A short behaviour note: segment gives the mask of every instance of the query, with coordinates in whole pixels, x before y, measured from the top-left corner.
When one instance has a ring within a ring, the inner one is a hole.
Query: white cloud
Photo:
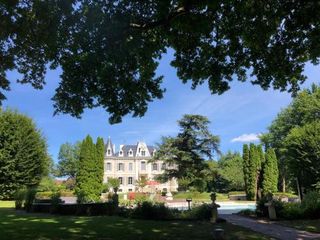
[[[249,142],[258,141],[261,134],[251,133],[249,134],[242,134],[242,135],[232,139],[231,142]]]

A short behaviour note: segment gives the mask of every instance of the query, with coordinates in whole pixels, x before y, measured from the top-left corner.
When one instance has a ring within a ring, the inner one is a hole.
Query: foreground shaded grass
[[[215,226],[207,222],[179,221],[151,221],[131,219],[116,217],[102,216],[90,217],[68,216],[58,216],[39,214],[31,214],[21,211],[17,211],[12,208],[13,204],[0,202],[0,239],[94,239],[104,239],[109,240],[114,239],[129,240],[150,239],[154,240],[161,239],[173,239],[177,240],[181,239],[185,240],[192,239],[212,239],[211,233],[213,228],[219,226],[226,230],[226,239],[270,239],[257,233],[226,223]]]
[[[313,220],[297,220],[279,221],[279,224],[284,225],[286,226],[295,228],[300,230],[304,230],[306,231],[320,233],[320,219],[317,219]]]

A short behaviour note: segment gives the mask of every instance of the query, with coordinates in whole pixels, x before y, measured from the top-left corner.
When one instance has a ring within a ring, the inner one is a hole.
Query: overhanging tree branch
[[[178,8],[177,10],[171,13],[166,17],[162,19],[155,21],[143,23],[132,23],[130,24],[130,28],[143,30],[147,30],[155,28],[160,26],[164,26],[170,24],[171,21],[180,16],[189,13],[189,8],[185,6]]]

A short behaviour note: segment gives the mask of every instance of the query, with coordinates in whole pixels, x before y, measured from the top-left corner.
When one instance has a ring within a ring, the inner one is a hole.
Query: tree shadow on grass
[[[52,239],[89,239],[112,240],[120,239],[123,240],[129,239],[140,240],[149,239],[153,240],[172,239],[177,240],[212,239],[212,231],[215,226],[208,222],[186,221],[160,221],[142,220],[118,217],[114,216],[96,216],[92,217],[74,216],[61,216],[42,214],[26,213],[22,211],[16,211],[13,209],[0,209],[0,239],[39,239],[43,240]],[[253,232],[249,232],[229,224],[221,224],[228,234],[226,239],[264,239],[260,236]]]
[[[149,221],[107,216],[84,217],[80,216],[59,216],[43,214],[26,213],[22,211],[16,211],[13,209],[0,209],[0,225],[1,239],[132,239],[208,239],[211,234],[207,232],[211,227],[209,223],[201,223],[193,224],[182,222],[160,221]],[[199,232],[199,227],[206,231]]]

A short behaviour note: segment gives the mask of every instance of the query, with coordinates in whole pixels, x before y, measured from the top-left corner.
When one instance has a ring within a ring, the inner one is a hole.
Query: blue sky
[[[88,133],[94,138],[101,136],[106,140],[109,136],[118,148],[119,144],[134,144],[140,139],[151,145],[160,141],[161,136],[175,135],[179,130],[176,122],[185,114],[199,114],[207,116],[211,122],[210,129],[213,134],[220,136],[221,142],[220,147],[223,153],[229,150],[240,151],[244,140],[255,139],[257,134],[265,132],[267,127],[281,109],[287,106],[291,100],[290,94],[273,90],[264,91],[258,86],[254,86],[249,83],[242,83],[235,81],[231,84],[231,90],[221,95],[211,95],[206,83],[192,91],[189,84],[184,84],[177,78],[175,69],[170,66],[170,61],[173,56],[169,53],[162,58],[157,73],[164,75],[163,85],[167,90],[162,100],[157,100],[149,104],[149,108],[145,116],[141,118],[124,117],[122,123],[114,125],[108,124],[108,114],[101,109],[86,110],[81,119],[77,119],[67,115],[53,116],[53,103],[51,99],[59,82],[59,70],[48,72],[46,79],[47,83],[43,91],[35,90],[28,85],[15,84],[18,74],[12,71],[8,75],[11,81],[11,91],[6,92],[7,100],[3,102],[4,107],[9,107],[17,110],[32,117],[47,139],[49,152],[56,162],[60,144],[67,142],[73,143],[84,138]],[[308,87],[314,82],[319,83],[319,66],[307,65],[305,71],[308,79],[302,87]]]

